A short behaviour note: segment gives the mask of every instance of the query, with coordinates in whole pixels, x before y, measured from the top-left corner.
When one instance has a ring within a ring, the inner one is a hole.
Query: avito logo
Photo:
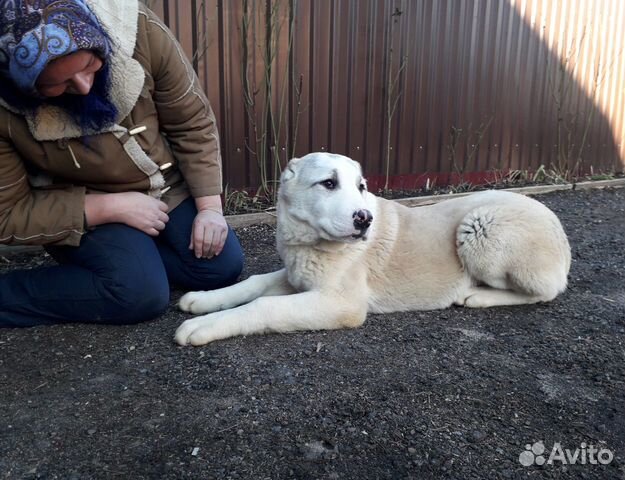
[[[525,450],[519,456],[519,461],[523,466],[542,465],[552,465],[558,462],[564,465],[583,464],[597,465],[596,464],[606,465],[612,462],[614,455],[612,451],[606,448],[599,449],[592,444],[588,445],[584,442],[581,443],[580,447],[573,450],[567,448],[563,448],[560,442],[555,442],[548,456],[544,453],[547,451],[543,442],[536,442],[531,445],[529,444],[525,445]]]

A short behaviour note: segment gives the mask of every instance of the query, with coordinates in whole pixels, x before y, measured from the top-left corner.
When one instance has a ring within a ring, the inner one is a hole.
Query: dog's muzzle
[[[353,213],[353,224],[355,229],[359,231],[359,233],[353,236],[358,238],[362,237],[370,226],[373,219],[373,217],[370,211],[365,209],[361,209]]]

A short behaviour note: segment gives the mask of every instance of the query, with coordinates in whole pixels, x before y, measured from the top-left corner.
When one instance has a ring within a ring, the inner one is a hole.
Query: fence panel
[[[541,165],[563,175],[576,171],[622,171],[625,157],[625,41],[622,30],[625,23],[625,2],[617,0],[378,0],[152,0],[149,4],[168,24],[192,59],[217,116],[223,145],[225,180],[231,188],[271,186],[290,156],[322,150],[345,154],[361,161],[373,187],[414,188],[427,181],[475,181],[489,172],[520,170],[536,171]]]

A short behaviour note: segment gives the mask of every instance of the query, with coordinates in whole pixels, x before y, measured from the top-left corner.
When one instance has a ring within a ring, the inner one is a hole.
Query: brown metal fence
[[[355,0],[159,0],[147,2],[170,26],[193,61],[217,116],[223,145],[225,180],[231,188],[270,186],[289,157],[322,150],[345,154],[360,161],[374,187],[414,188],[430,178],[439,182],[471,180],[486,172],[537,171],[541,166],[563,176],[573,171],[622,171],[625,154],[625,2],[619,0]]]

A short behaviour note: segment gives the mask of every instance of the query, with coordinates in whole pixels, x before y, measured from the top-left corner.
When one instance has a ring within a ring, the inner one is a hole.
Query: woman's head
[[[20,109],[33,109],[43,104],[53,104],[66,109],[85,130],[98,130],[114,122],[116,113],[115,107],[109,100],[109,79],[107,61],[111,54],[111,44],[108,36],[94,15],[83,0],[0,0],[0,95],[6,103]]]

